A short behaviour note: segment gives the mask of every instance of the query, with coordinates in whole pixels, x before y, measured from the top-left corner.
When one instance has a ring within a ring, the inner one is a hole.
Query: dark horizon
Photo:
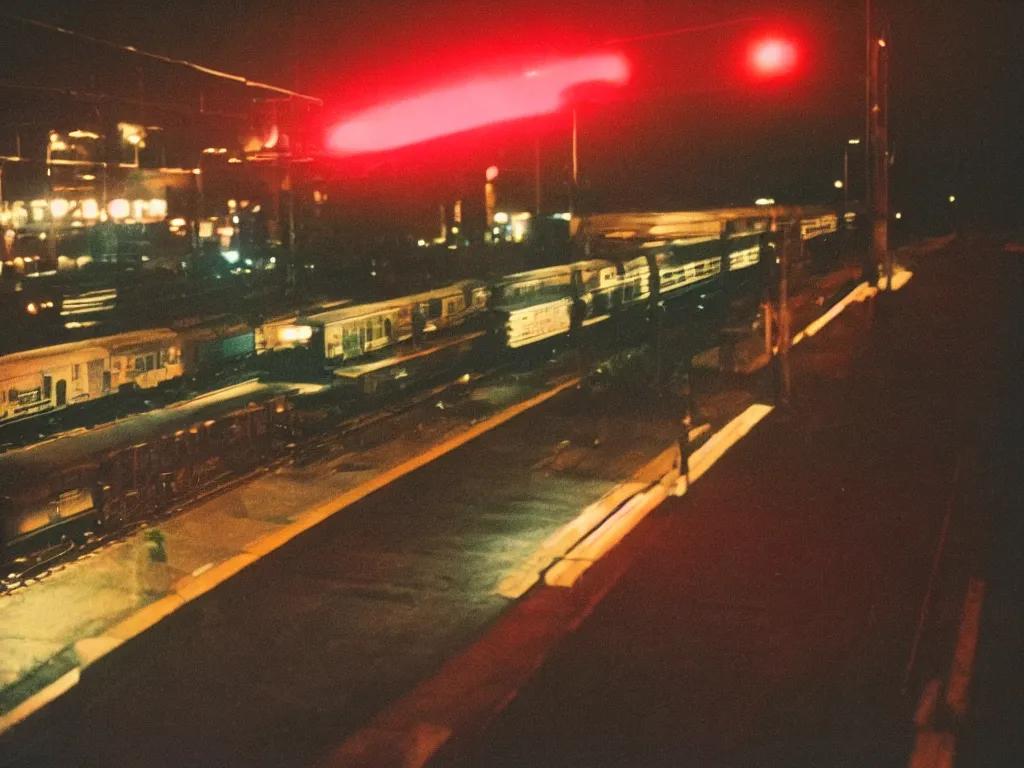
[[[622,47],[634,63],[634,79],[621,95],[581,109],[580,170],[597,208],[671,208],[747,204],[760,195],[793,202],[838,202],[845,139],[863,135],[863,7],[830,0],[794,0],[770,14],[743,0],[708,7],[652,1],[639,10],[610,6],[595,14],[592,4],[511,2],[498,14],[470,3],[398,2],[377,13],[366,3],[256,1],[240,16],[232,3],[186,0],[170,9],[151,9],[142,1],[115,4],[90,0],[75,3],[11,1],[8,10],[88,34],[323,96],[326,121],[379,101],[459,80],[478,71],[587,50],[610,39],[758,15],[761,21]],[[963,217],[1019,224],[1024,201],[1017,175],[1022,156],[1015,130],[1023,78],[1014,41],[1024,34],[1024,14],[1004,0],[929,8],[923,0],[888,11],[892,57],[892,210],[904,212],[904,221],[945,216],[948,194],[957,196]],[[110,94],[139,103],[118,102],[106,111],[168,127],[172,155],[194,153],[199,143],[228,143],[236,136],[238,120],[212,115],[197,119],[200,92],[207,109],[244,115],[255,91],[4,19],[0,21],[7,53],[0,81]],[[437,202],[477,194],[483,168],[493,164],[520,171],[534,166],[534,141],[541,141],[545,199],[562,197],[569,164],[568,115],[560,113],[333,165],[338,191],[402,211],[408,227],[434,220]],[[98,112],[87,99],[4,88],[9,121],[0,127],[0,154],[13,154],[13,132],[74,127]],[[740,50],[753,33],[778,28],[799,39],[806,66],[797,78],[769,86],[754,83],[737,72]],[[858,197],[862,163],[851,151],[851,192]]]

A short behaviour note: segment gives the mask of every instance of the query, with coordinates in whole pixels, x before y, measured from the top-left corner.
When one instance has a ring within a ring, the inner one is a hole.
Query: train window
[[[373,319],[367,321],[366,326],[366,341],[373,341],[374,337]]]
[[[390,338],[392,335],[392,327],[393,329],[392,323],[390,319],[385,319],[383,327],[384,327],[384,333],[386,337]]]
[[[138,357],[134,359],[134,369],[137,371],[141,371],[145,370],[145,361],[143,357]]]
[[[151,354],[146,356],[145,361],[145,370],[149,371],[153,370],[155,366],[155,362],[154,355]]]
[[[71,377],[73,381],[79,380],[80,376],[80,364],[76,364],[72,366],[72,375]]]

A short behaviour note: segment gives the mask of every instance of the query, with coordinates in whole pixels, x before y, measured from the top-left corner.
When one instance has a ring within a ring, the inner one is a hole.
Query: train
[[[168,329],[154,329],[120,334],[7,355],[0,358],[0,425],[105,397],[126,388],[148,389],[183,375],[180,335]]]
[[[774,266],[773,220],[763,208],[677,214],[624,214],[592,216],[582,222],[574,240],[577,258],[572,263],[515,273],[490,282],[467,280],[428,292],[385,301],[317,307],[306,314],[272,319],[253,327],[225,316],[177,330],[137,331],[0,357],[0,425],[116,394],[123,389],[146,389],[184,378],[211,378],[232,366],[247,365],[258,355],[301,351],[323,368],[336,367],[406,341],[482,323],[489,340],[512,353],[629,312],[645,311],[658,303],[753,282]],[[296,422],[288,399],[280,398],[261,405],[252,405],[149,442],[125,447],[41,478],[0,477],[0,564],[79,530],[113,530],[176,503],[221,476],[259,466],[294,443]],[[838,225],[835,213],[808,210],[801,218],[801,237],[806,248],[828,250]]]
[[[27,552],[37,552],[77,534],[111,532],[179,503],[211,483],[258,467],[283,452],[293,439],[293,412],[286,398],[280,397],[265,403],[250,405],[153,440],[116,449],[94,459],[38,477],[28,478],[11,473],[0,478],[0,565],[6,565]]]
[[[774,224],[770,210],[754,208],[654,214],[600,214],[581,220],[574,242],[576,259],[572,263],[520,272],[493,281],[465,280],[420,294],[363,304],[343,302],[252,326],[223,317],[184,329],[137,331],[0,357],[0,425],[111,395],[125,388],[144,389],[182,378],[203,382],[214,381],[226,371],[244,369],[258,354],[299,352],[314,369],[328,370],[416,339],[479,323],[498,346],[514,350],[571,333],[624,312],[681,297],[693,291],[727,290],[772,266],[764,254],[771,247]],[[837,215],[824,210],[810,210],[801,216],[801,236],[805,242],[829,239],[837,230]]]

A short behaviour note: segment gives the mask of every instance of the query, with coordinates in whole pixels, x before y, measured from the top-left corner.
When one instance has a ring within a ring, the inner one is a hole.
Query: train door
[[[67,384],[65,380],[62,379],[57,382],[55,390],[56,399],[55,406],[60,407],[66,405],[67,399]]]
[[[52,377],[48,375],[43,375],[43,384],[42,399],[48,401],[51,399],[52,393]]]

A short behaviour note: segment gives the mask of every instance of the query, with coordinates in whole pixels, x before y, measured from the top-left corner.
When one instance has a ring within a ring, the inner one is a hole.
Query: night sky
[[[665,208],[744,204],[766,194],[782,201],[835,202],[846,138],[863,136],[863,3],[834,0],[785,0],[772,6],[743,0],[705,3],[635,0],[631,3],[437,0],[394,2],[303,0],[179,0],[175,3],[87,0],[5,0],[4,10],[323,96],[326,116],[342,116],[360,107],[480,73],[599,48],[612,39],[757,15],[757,22],[613,48],[624,51],[634,63],[633,82],[613,98],[598,99],[581,107],[580,167],[594,208]],[[1024,4],[1017,0],[904,0],[877,9],[891,24],[893,205],[909,221],[945,217],[948,194],[957,194],[963,216],[1019,225],[1024,215],[1020,113],[1024,115],[1024,67],[1019,45],[1024,38]],[[253,93],[192,74],[0,20],[0,82],[73,88],[140,99],[144,106],[118,102],[104,109],[183,132],[201,132],[203,142],[229,141],[239,125],[232,117],[195,116],[201,91],[208,110],[241,114]],[[338,165],[332,169],[339,194],[375,201],[415,222],[431,216],[439,199],[478,196],[482,169],[495,163],[513,175],[533,169],[534,141],[541,140],[546,198],[563,198],[569,162],[568,112]],[[0,154],[13,154],[13,132],[87,121],[99,113],[90,102],[3,88]],[[754,84],[742,70],[743,45],[761,31],[782,31],[800,41],[804,65],[799,77],[777,85]],[[852,193],[858,196],[862,160],[851,152]]]

